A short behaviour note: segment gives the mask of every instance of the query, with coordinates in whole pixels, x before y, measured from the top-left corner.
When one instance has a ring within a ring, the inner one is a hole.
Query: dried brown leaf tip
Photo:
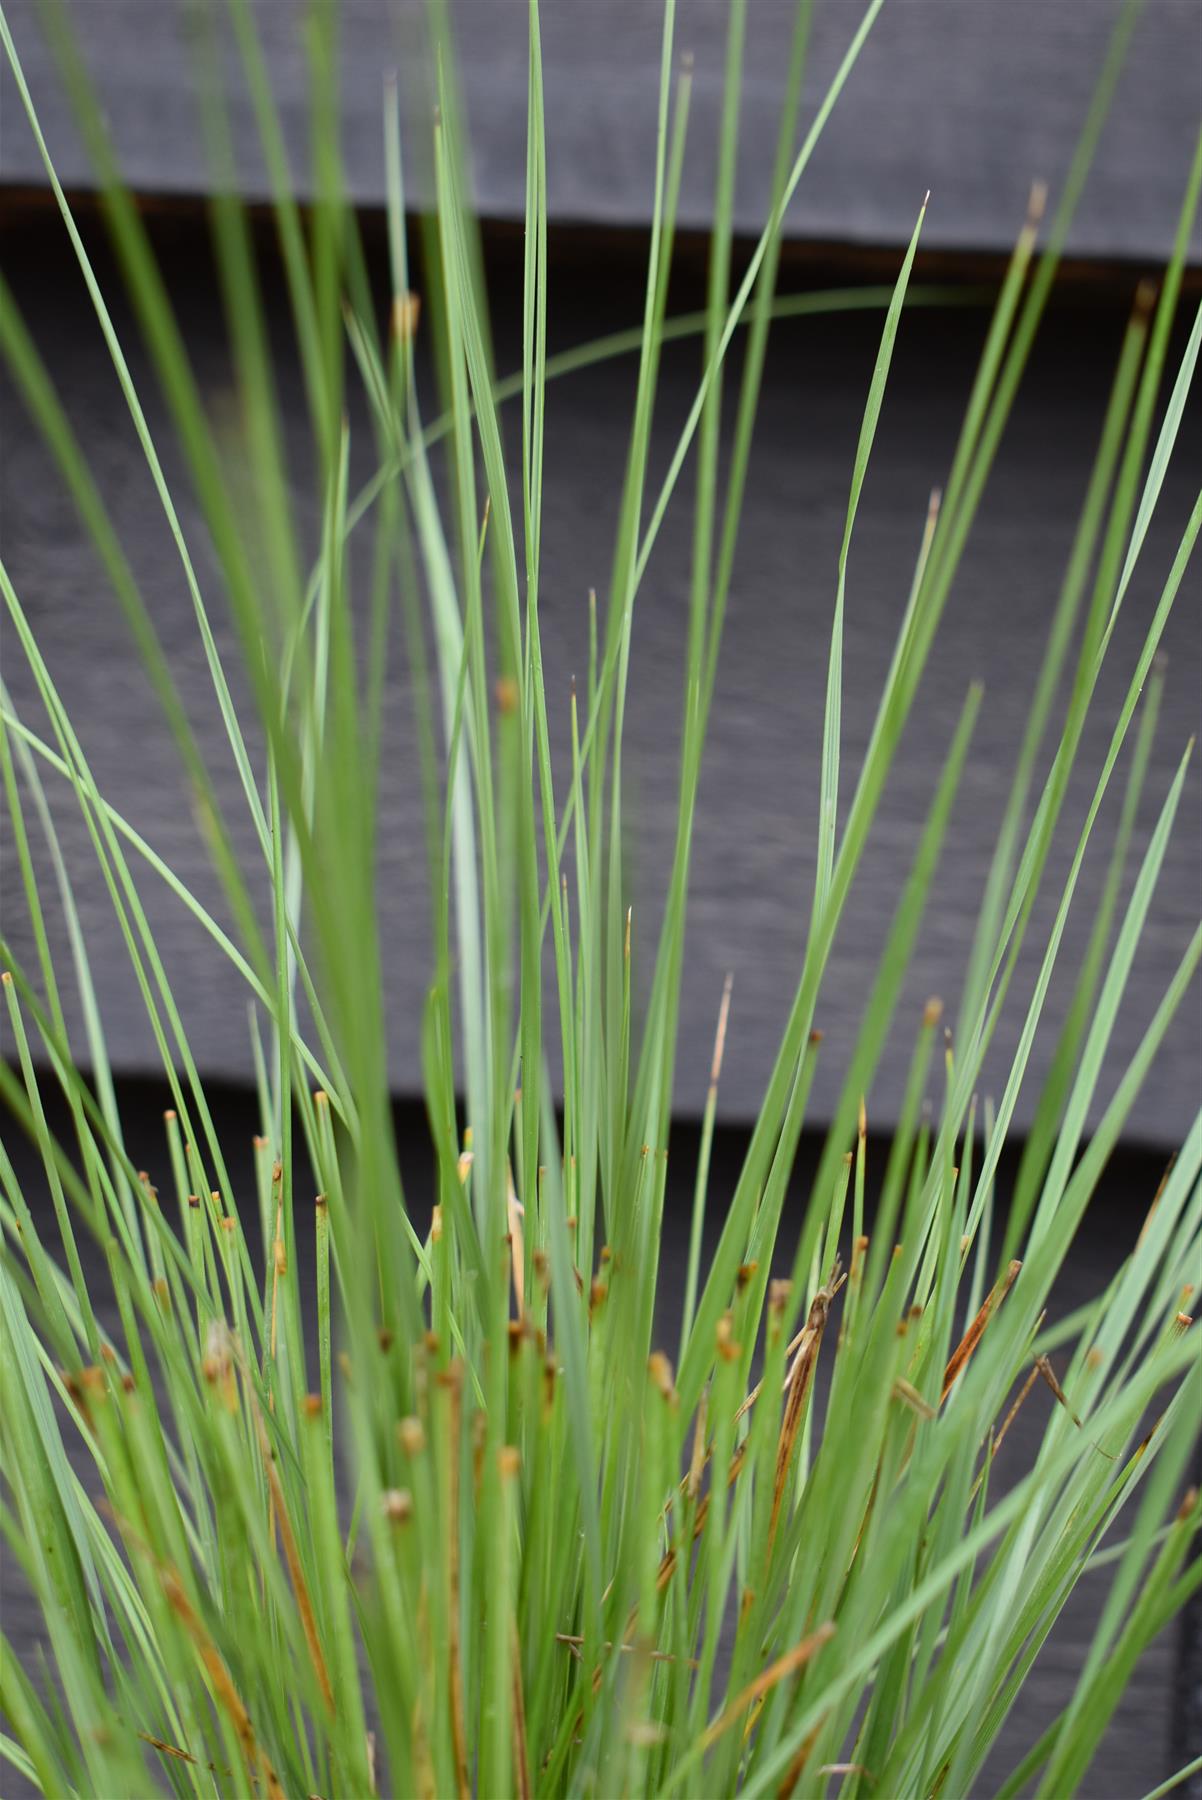
[[[707,1748],[721,1736],[774,1687],[797,1672],[835,1635],[836,1627],[833,1621],[827,1621],[766,1668],[729,1704],[704,1734],[703,1742]]]
[[[798,1438],[832,1301],[844,1283],[837,1259],[826,1284],[819,1288],[812,1300],[806,1324],[798,1338],[796,1354],[785,1381],[785,1406],[778,1443],[772,1507],[769,1529],[769,1545],[774,1541]]]
[[[509,1170],[507,1189],[507,1217],[511,1258],[511,1269],[516,1308],[520,1320],[525,1315],[525,1258],[523,1225],[525,1209],[517,1194],[511,1170]]]
[[[394,1489],[385,1490],[381,1496],[381,1507],[385,1517],[391,1524],[398,1525],[407,1523],[413,1515],[414,1506],[412,1494],[408,1489]]]
[[[947,1364],[941,1394],[941,1402],[946,1398],[973,1354],[987,1326],[1009,1292],[1021,1269],[1021,1262],[1014,1260],[983,1303]]]
[[[144,1731],[138,1731],[138,1738],[149,1745],[159,1753],[175,1760],[199,1766],[197,1758],[187,1751]],[[212,1772],[228,1775],[230,1770],[210,1761],[204,1765]]]
[[[1056,1375],[1048,1357],[1041,1356],[1036,1359],[1036,1369],[1039,1375],[1043,1379],[1058,1402],[1069,1414],[1077,1428],[1082,1428],[1082,1420],[1071,1405],[1065,1392]]]
[[[391,320],[393,338],[400,344],[408,344],[415,338],[420,320],[421,300],[417,293],[408,290],[393,297]]]
[[[707,1397],[703,1394],[695,1416],[689,1469],[682,1490],[694,1501],[700,1493],[701,1481],[707,1457],[706,1441]]]
[[[452,1359],[445,1369],[437,1370],[435,1377],[436,1385],[441,1389],[456,1394],[462,1389],[463,1381],[463,1365],[458,1357]]]
[[[998,1453],[1011,1425],[1040,1375],[1039,1367],[1036,1362],[1032,1367],[1009,1409],[1001,1426],[994,1439],[990,1455],[991,1461]]]
[[[1164,1170],[1143,1222],[1136,1245],[1137,1250],[1141,1247],[1151,1226],[1177,1160],[1176,1152],[1174,1153]]]
[[[205,1352],[200,1365],[202,1377],[218,1394],[227,1411],[231,1413],[237,1412],[237,1396],[235,1378],[236,1345],[224,1320],[214,1319],[208,1327]]]
[[[98,1365],[87,1365],[80,1369],[78,1380],[79,1390],[85,1412],[89,1405],[107,1402],[109,1395],[108,1383],[103,1369]]]
[[[425,1430],[421,1420],[414,1416],[409,1416],[400,1420],[397,1427],[398,1442],[405,1454],[411,1458],[417,1456],[424,1450],[426,1442]]]
[[[669,1404],[674,1407],[679,1404],[679,1399],[674,1383],[674,1374],[671,1361],[663,1352],[657,1351],[652,1353],[648,1360],[648,1370],[651,1381]]]
[[[930,1405],[916,1388],[904,1378],[898,1377],[893,1384],[893,1394],[922,1418],[929,1421],[937,1416],[936,1409]]]
[[[790,1385],[797,1380],[805,1365],[805,1360],[812,1350],[815,1354],[823,1332],[832,1302],[846,1282],[847,1276],[841,1272],[840,1260],[836,1258],[827,1283],[818,1289],[812,1300],[806,1324],[790,1344],[788,1353],[795,1357],[785,1379],[784,1391],[788,1392]]]
[[[173,1569],[164,1564],[159,1573],[165,1597],[193,1642],[204,1665],[209,1685],[218,1703],[228,1714],[245,1757],[252,1782],[258,1784],[254,1773],[256,1766],[261,1773],[263,1787],[270,1800],[284,1800],[284,1791],[266,1751],[258,1744],[251,1719],[219,1650],[192,1606],[179,1577]]]

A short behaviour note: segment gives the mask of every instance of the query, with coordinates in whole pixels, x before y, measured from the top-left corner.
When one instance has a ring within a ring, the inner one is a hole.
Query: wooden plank
[[[1120,0],[1082,0],[1050,7],[1046,0],[888,0],[788,217],[792,235],[833,242],[905,242],[924,191],[933,189],[926,244],[995,249],[1010,245],[1033,177],[1062,183]],[[649,0],[557,0],[543,9],[552,217],[610,223],[646,223],[650,213],[661,9]],[[1197,124],[1202,18],[1194,0],[1151,0],[1144,10],[1071,245],[1080,256],[1160,258],[1170,243]],[[134,185],[152,192],[196,193],[209,185],[196,111],[196,63],[185,0],[67,0],[73,25],[104,102],[125,173]],[[381,91],[386,70],[402,72],[413,193],[428,192],[429,84],[422,79],[421,0],[342,0],[342,60],[346,166],[350,192],[365,205],[382,200]],[[527,0],[456,0],[463,80],[474,136],[476,201],[490,216],[519,216],[523,206]],[[765,211],[793,9],[791,0],[762,0],[751,9],[736,215],[741,229],[758,230]],[[725,0],[696,0],[679,8],[677,44],[694,58],[694,90],[681,220],[697,227],[708,220],[724,54]],[[299,186],[307,184],[307,72],[295,0],[258,0],[254,7]],[[9,0],[8,17],[65,181],[86,187],[91,175],[37,20],[39,0]],[[859,21],[863,0],[826,0],[816,10],[805,112],[810,118]],[[231,51],[228,58],[232,130],[244,191],[259,196],[266,187],[248,98]],[[41,180],[41,165],[11,87],[0,115],[0,173],[9,184]]]
[[[722,1113],[744,1119],[757,1108],[800,965],[812,886],[820,728],[835,567],[862,404],[876,353],[877,320],[870,317],[783,325],[774,333],[700,800],[681,1024],[678,1107],[700,1111],[723,975],[735,972]],[[1004,796],[1122,331],[1124,309],[1085,298],[1053,314],[1004,447],[831,963],[818,1020],[827,1033],[812,1109],[818,1119],[833,1105],[878,954],[968,681],[984,676],[987,700],[894,1040],[872,1099],[880,1123],[895,1109],[918,1010],[932,992],[954,1005]],[[206,901],[223,910],[164,725],[58,479],[33,433],[7,430],[0,479],[5,558],[104,790]],[[906,591],[931,487],[944,479],[985,323],[979,313],[913,314],[904,321],[851,554],[847,597],[844,795],[855,778]],[[8,244],[13,279],[150,603],[248,866],[254,846],[207,683],[189,598],[98,334],[57,231],[30,226]],[[629,362],[579,375],[549,390],[542,615],[555,751],[565,766],[569,678],[585,667],[588,587],[604,592],[635,374]],[[674,819],[691,519],[687,473],[637,602],[625,762],[636,989],[648,982]],[[417,1091],[419,1017],[431,957],[409,675],[398,647],[388,674],[381,891],[395,1088]],[[1064,815],[1064,830],[987,1070],[986,1091],[1000,1093],[1071,850],[1143,632],[1195,494],[1202,416],[1189,415],[1155,524],[1119,623]],[[237,1078],[251,1068],[243,989],[178,903],[148,873],[141,886],[203,1070]],[[1106,1095],[1135,1047],[1202,910],[1202,783],[1193,769],[1102,1089]],[[62,791],[55,805],[89,938],[116,1066],[153,1068],[153,1047],[77,810]],[[1169,635],[1166,703],[1136,843],[1138,853],[1202,707],[1202,647],[1196,581],[1182,594]],[[162,261],[204,394],[220,409],[227,379],[218,301],[194,227],[163,235]],[[591,262],[552,269],[553,347],[563,347],[638,316],[640,263],[612,256],[603,287]],[[1175,1144],[1196,1109],[1202,1010],[1191,996],[1132,1120],[1134,1134]],[[1017,1121],[1029,1119],[1099,893],[1125,762],[1088,859]],[[698,377],[697,346],[683,343],[666,353],[652,464],[662,469]],[[491,266],[499,365],[513,367],[520,345],[520,267],[509,252]],[[197,512],[181,478],[178,502],[229,667],[239,659]],[[304,405],[293,372],[281,365],[282,393],[301,523],[312,534],[317,517],[305,487]],[[0,859],[6,935],[31,966],[33,953],[13,858]],[[181,467],[133,332],[127,348],[171,476]],[[22,711],[37,715],[29,677],[10,635],[4,675]],[[362,405],[352,396],[353,483],[370,473],[370,435]],[[352,579],[365,579],[370,544],[352,556]]]

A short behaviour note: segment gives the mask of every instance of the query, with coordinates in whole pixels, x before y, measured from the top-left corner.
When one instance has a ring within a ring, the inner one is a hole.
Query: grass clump
[[[1040,665],[967,969],[951,1053],[934,1003],[916,1033],[905,1100],[869,1216],[864,1095],[870,1096],[981,708],[974,688],[950,727],[945,761],[886,940],[811,1191],[798,1222],[785,1219],[786,1188],[803,1131],[826,963],[1057,268],[1134,18],[1128,6],[1040,249],[1042,197],[1020,231],[942,494],[901,573],[896,646],[859,777],[841,785],[842,618],[849,550],[906,305],[948,296],[910,286],[922,212],[891,292],[777,298],[782,217],[882,1],[872,1],[815,116],[800,114],[810,7],[798,10],[766,225],[737,284],[731,278],[745,0],[732,0],[707,305],[692,321],[665,313],[690,75],[679,75],[667,0],[642,328],[554,361],[547,356],[546,160],[537,0],[530,0],[523,359],[516,377],[498,381],[442,8],[419,306],[411,273],[397,95],[385,93],[391,292],[382,322],[374,307],[355,214],[345,202],[337,114],[337,10],[316,5],[308,27],[313,72],[311,209],[295,200],[251,7],[228,1],[273,189],[273,205],[313,446],[321,543],[309,568],[284,457],[265,319],[247,220],[233,198],[229,121],[203,33],[199,81],[217,194],[212,223],[236,380],[239,468],[254,473],[240,492],[137,213],[117,176],[102,116],[62,17],[48,13],[115,247],[218,573],[202,582],[101,288],[58,182],[7,24],[0,26],[14,104],[28,112],[189,587],[229,753],[234,758],[271,904],[260,906],[102,493],[8,289],[0,282],[0,338],[17,390],[46,436],[177,738],[229,917],[223,924],[99,792],[20,596],[0,565],[11,638],[27,657],[46,716],[41,732],[3,694],[0,735],[9,830],[33,924],[37,965],[3,977],[12,1064],[0,1070],[5,1104],[44,1164],[44,1192],[23,1193],[6,1153],[1,1267],[7,1551],[35,1593],[49,1650],[48,1669],[25,1669],[6,1644],[0,1751],[45,1795],[839,1794],[843,1799],[969,1794],[1023,1681],[1079,1579],[1108,1566],[1110,1598],[1066,1706],[1001,1792],[1071,1793],[1077,1787],[1142,1649],[1196,1589],[1199,1504],[1187,1485],[1202,1370],[1184,1326],[1202,1226],[1202,1120],[1196,1119],[1111,1285],[1054,1325],[1046,1304],[1154,1053],[1202,955],[1196,933],[1117,1087],[1098,1093],[1113,1027],[1153,896],[1185,773],[1184,758],[1120,908],[1121,881],[1147,765],[1160,683],[1156,651],[1202,523],[1202,499],[1181,529],[1057,901],[1008,1079],[979,1116],[979,1074],[1013,980],[1115,624],[1157,506],[1200,347],[1201,313],[1178,367],[1165,367],[1202,160],[1187,175],[1173,260],[1155,292],[1143,289],[1117,371]],[[734,1191],[710,1195],[713,1089],[704,1127],[679,1344],[664,1353],[655,1320],[693,822],[768,334],[790,312],[875,304],[881,319],[834,586],[811,929],[764,1101]],[[548,382],[591,359],[633,353],[637,388],[607,591],[569,740],[552,752],[540,640],[544,401]],[[622,741],[646,565],[687,461],[695,464],[696,508],[675,839],[645,1015],[631,1011],[631,922],[623,866]],[[375,891],[386,646],[399,634],[416,675],[434,941],[420,1033],[435,1182],[433,1193],[405,1194],[393,1134]],[[177,996],[147,923],[138,883],[164,879],[244,977],[253,1006],[262,1131],[250,1191],[231,1181]],[[45,789],[58,786],[80,808],[173,1093],[159,1169],[138,1170],[126,1147],[69,870]],[[993,1218],[993,1187],[1093,825],[1113,783],[1125,787],[1112,873],[1006,1216]],[[702,345],[696,396],[665,473],[652,479],[649,442],[663,344],[693,331]],[[999,1497],[992,1474],[1015,1410],[1042,1376],[1053,1404],[1035,1464]],[[379,472],[349,492],[346,390],[368,395]],[[256,732],[238,714],[210,622],[223,604],[235,622]],[[39,870],[49,866],[70,933],[71,967],[50,956]],[[726,351],[746,332],[728,466],[719,462]],[[94,1237],[120,1328],[108,1330],[84,1270],[83,1234]],[[67,1042],[66,982],[82,1004],[87,1075]],[[427,333],[438,385],[437,417],[419,384],[415,337]],[[348,546],[372,543],[367,583],[352,592]],[[715,1250],[703,1258],[707,1207],[722,1219]],[[44,1093],[54,1089],[67,1127],[53,1131]]]

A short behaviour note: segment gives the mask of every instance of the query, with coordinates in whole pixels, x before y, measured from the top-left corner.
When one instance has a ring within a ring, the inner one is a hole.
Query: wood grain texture
[[[927,187],[936,196],[925,231],[928,244],[1008,249],[1035,177],[1060,186],[1119,10],[1119,0],[1050,5],[1044,0],[887,0],[788,217],[793,236],[843,242],[904,243]],[[557,0],[543,7],[551,216],[557,219],[642,224],[650,218],[662,8],[653,0]],[[1171,240],[1197,126],[1202,19],[1194,0],[1147,0],[1071,243],[1083,257],[1164,257]],[[98,87],[127,179],[150,192],[197,193],[209,185],[198,120],[196,24],[206,13],[186,0],[66,0],[70,19]],[[342,90],[347,181],[355,199],[373,205],[382,200],[381,95],[385,71],[398,69],[405,93],[409,176],[414,196],[428,195],[430,94],[423,45],[424,0],[342,0]],[[513,218],[523,212],[527,0],[451,0],[474,147],[475,195],[485,214]],[[794,0],[757,0],[749,15],[737,223],[757,232],[766,208]],[[726,0],[681,0],[675,44],[694,58],[694,91],[681,208],[683,223],[703,226],[709,218],[724,59]],[[308,76],[296,0],[255,0],[254,6],[297,182],[308,186]],[[40,0],[11,0],[6,10],[65,181],[87,187],[91,176],[38,22]],[[816,7],[804,118],[811,118],[863,14],[863,0],[826,0]],[[241,185],[249,196],[267,191],[250,105],[233,51],[225,44],[231,123]],[[11,88],[0,112],[0,175],[11,183],[43,180],[35,148]]]
[[[735,975],[721,1114],[746,1119],[757,1109],[800,968],[812,888],[821,720],[837,553],[861,410],[875,355],[878,321],[869,316],[786,325],[774,333],[700,799],[680,1033],[678,1109],[700,1113],[724,973]],[[954,1012],[990,854],[1122,331],[1122,310],[1074,305],[1052,316],[1012,423],[834,950],[817,1020],[826,1032],[812,1114],[824,1118],[837,1097],[880,950],[968,683],[983,676],[986,701],[891,1046],[870,1100],[876,1122],[894,1117],[921,1003],[933,992]],[[46,450],[16,419],[9,396],[0,488],[3,553],[104,792],[220,917],[224,912],[165,728]],[[985,323],[979,311],[905,319],[849,561],[843,795],[857,773],[908,585],[931,487],[944,479]],[[175,554],[79,283],[45,229],[28,230],[13,276],[140,580],[249,867],[253,846]],[[585,669],[588,586],[604,591],[635,373],[626,362],[555,383],[548,404],[542,627],[555,754],[566,767],[570,678]],[[691,514],[687,473],[637,600],[624,772],[636,996],[648,986],[674,823]],[[394,1088],[417,1092],[419,1021],[431,957],[410,674],[397,647],[388,670],[380,890]],[[1187,417],[1178,456],[1113,641],[1048,877],[987,1069],[986,1092],[1000,1093],[1110,728],[1193,498],[1202,423]],[[245,990],[180,905],[149,872],[139,882],[202,1070],[238,1077],[251,1069]],[[1172,974],[1202,907],[1202,782],[1193,770],[1100,1092],[1108,1098]],[[118,1069],[152,1069],[153,1045],[78,811],[62,785],[52,791]],[[1141,853],[1188,737],[1199,728],[1202,664],[1198,582],[1188,580],[1169,630],[1166,698],[1134,851]],[[1197,1108],[1202,1027],[1197,991],[1187,1000],[1131,1122],[1132,1136],[1176,1144]],[[205,396],[222,418],[229,375],[202,249],[186,233],[163,243],[163,261]],[[1124,758],[1087,860],[1016,1122],[1029,1120],[1094,913],[1126,765]],[[637,266],[613,261],[555,269],[550,310],[559,347],[638,313]],[[205,536],[133,335],[129,347],[231,672],[238,656]],[[666,354],[652,463],[662,470],[694,388],[699,352],[685,343]],[[499,365],[518,359],[521,285],[508,252],[491,266]],[[303,399],[285,369],[282,394],[299,520],[312,541],[317,521],[305,473]],[[0,862],[6,934],[30,967],[34,955],[13,857]],[[30,678],[10,631],[5,640],[5,678],[22,713],[37,719]],[[359,404],[352,404],[353,481],[370,472],[369,434]],[[361,596],[371,545],[359,544],[351,560]]]

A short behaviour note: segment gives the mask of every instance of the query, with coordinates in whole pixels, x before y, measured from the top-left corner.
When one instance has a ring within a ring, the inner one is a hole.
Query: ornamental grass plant
[[[6,657],[26,659],[44,717],[0,697],[6,852],[17,868],[36,951],[3,973],[5,1133],[24,1132],[41,1154],[36,1192],[0,1149],[5,1580],[18,1574],[37,1600],[46,1652],[35,1665],[5,1639],[0,1753],[45,1796],[965,1796],[1076,1585],[1087,1573],[1108,1591],[1065,1706],[998,1791],[1060,1800],[1080,1789],[1107,1724],[1143,1651],[1202,1579],[1189,1467],[1202,1410],[1202,1371],[1189,1331],[1202,1230],[1202,1115],[1132,1217],[1130,1244],[1109,1285],[1066,1317],[1048,1302],[1202,948],[1195,932],[1127,1068],[1106,1057],[1180,801],[1188,745],[1141,855],[1132,854],[1161,689],[1157,650],[1202,526],[1201,497],[1166,569],[1142,566],[1202,341],[1202,311],[1170,360],[1202,152],[1183,170],[1180,227],[1168,267],[1139,288],[1064,570],[1050,571],[1046,643],[1030,646],[1030,701],[953,1020],[931,1003],[916,1021],[902,1110],[882,1143],[864,1124],[986,694],[947,721],[943,760],[804,1205],[785,1206],[818,1054],[826,966],[1058,268],[1138,9],[1126,6],[1062,193],[1036,196],[990,308],[979,367],[941,494],[915,523],[913,567],[897,569],[896,645],[855,781],[841,780],[844,606],[855,606],[853,541],[892,359],[909,308],[956,301],[911,281],[925,203],[891,289],[778,295],[782,220],[883,0],[871,0],[826,93],[802,109],[809,0],[800,0],[763,228],[745,258],[731,227],[747,0],[732,0],[704,312],[667,311],[691,80],[665,0],[653,201],[642,325],[551,358],[547,351],[547,171],[538,0],[513,27],[529,37],[522,361],[516,374],[494,368],[479,226],[469,196],[466,128],[442,5],[430,13],[433,85],[425,215],[407,211],[400,90],[382,92],[391,306],[381,315],[340,157],[337,8],[321,0],[305,14],[312,96],[307,206],[297,200],[251,0],[227,0],[271,192],[311,452],[311,512],[284,453],[276,364],[248,217],[236,198],[227,94],[202,23],[196,79],[213,171],[213,249],[238,398],[219,421],[200,386],[66,14],[47,6],[75,120],[95,165],[106,229],[207,537],[193,544],[0,10],[8,104],[28,115],[191,599],[222,737],[262,861],[252,872],[235,837],[140,585],[81,448],[71,403],[1,280],[0,348],[32,424],[43,433],[177,742],[225,911],[215,917],[99,789],[38,643],[35,595],[18,593],[2,563]],[[792,1001],[738,1180],[715,1192],[707,1178],[729,989],[718,1008],[679,1328],[664,1341],[661,1242],[695,814],[767,343],[777,320],[802,313],[872,307],[880,319],[835,569],[809,925]],[[568,742],[552,742],[539,625],[547,383],[603,358],[638,365],[625,480]],[[631,915],[623,866],[623,731],[646,569],[669,505],[694,507],[677,804],[652,942]],[[418,1033],[434,1174],[431,1191],[402,1183],[392,1113],[377,905],[378,795],[390,781],[421,785],[429,860],[429,986]],[[163,881],[245,981],[258,1072],[254,1181],[231,1181],[225,1143],[188,1045],[188,1006],[139,896]],[[170,1088],[160,1156],[149,1170],[128,1154],[76,895],[94,883],[111,904]],[[1116,817],[1110,869],[1005,1209],[994,1191],[1085,856],[1100,812]],[[1156,583],[1083,819],[1064,807],[1136,568]],[[665,469],[649,455],[662,346],[691,335],[699,349],[694,400]],[[421,758],[400,771],[381,757],[386,655],[412,672]],[[993,1461],[1035,1382],[1052,1388],[1037,1456],[1003,1487]],[[1019,1046],[999,1091],[977,1099],[1002,1006],[1019,1009]],[[376,474],[351,491],[347,394],[369,403]],[[55,827],[78,806],[96,866],[85,873],[62,854]],[[254,724],[235,701],[214,621],[232,621]],[[1017,962],[1044,915],[1037,978],[1022,989]],[[45,920],[60,907],[70,956],[56,959]],[[650,972],[644,1005],[632,1008],[632,956]]]

